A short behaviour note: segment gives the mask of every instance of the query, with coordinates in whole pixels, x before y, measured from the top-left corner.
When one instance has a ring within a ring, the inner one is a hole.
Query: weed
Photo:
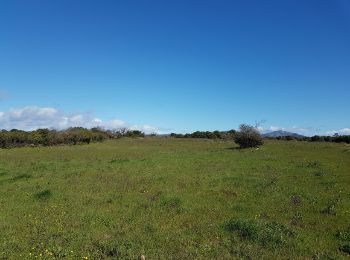
[[[183,210],[182,206],[182,202],[180,198],[176,197],[165,197],[167,198],[163,198],[161,202],[161,206],[167,209],[172,211],[176,211],[178,213],[182,211]]]
[[[22,175],[18,175],[12,178],[13,182],[14,181],[22,179],[28,179],[32,177],[31,175],[27,174],[20,174]]]
[[[293,195],[291,198],[291,203],[296,206],[300,206],[302,204],[302,200],[301,196],[297,195]]]
[[[96,246],[98,250],[99,250],[101,255],[100,256],[101,258],[108,257],[119,257],[121,254],[119,247],[117,244],[117,243],[109,241],[106,241],[102,242],[98,242],[98,244]]]
[[[302,214],[299,212],[298,212],[294,214],[291,221],[291,225],[300,227],[304,227],[304,225],[302,223]]]
[[[52,198],[52,194],[50,190],[46,189],[46,190],[39,192],[35,194],[35,198],[38,200],[42,200],[41,201],[49,199],[51,196]]]
[[[114,163],[126,163],[130,161],[129,159],[124,159],[118,158],[120,159],[113,159],[108,162],[113,164]]]
[[[327,176],[328,175],[327,172],[323,171],[316,171],[318,172],[314,172],[314,176],[319,177]]]
[[[322,165],[321,164],[320,162],[316,160],[317,161],[311,161],[303,162],[301,166],[303,167],[310,168],[318,168]]]
[[[238,234],[243,240],[247,240],[261,244],[266,246],[269,245],[280,245],[286,243],[287,239],[293,236],[294,233],[286,226],[276,222],[268,222],[260,220],[250,220],[234,219],[229,221],[226,225],[226,230],[234,234]]]
[[[321,212],[321,213],[331,215],[335,215],[337,214],[336,209],[337,206],[340,201],[340,197],[339,197],[335,199],[330,202]]]
[[[350,255],[350,244],[346,244],[339,247],[339,249],[340,251],[349,255]]]
[[[336,237],[340,240],[350,242],[350,228],[346,229],[348,230],[340,231],[338,231],[336,235]]]

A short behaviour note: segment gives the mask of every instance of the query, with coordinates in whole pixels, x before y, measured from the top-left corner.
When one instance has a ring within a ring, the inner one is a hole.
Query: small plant
[[[49,199],[52,195],[51,191],[47,189],[43,191],[36,194],[35,193],[35,198],[39,200],[45,200]]]
[[[328,174],[326,172],[322,171],[318,171],[314,173],[314,176],[319,177],[327,176]]]
[[[238,145],[239,143],[240,148],[244,148],[257,147],[262,145],[263,143],[262,137],[258,130],[255,128],[251,126],[245,124],[241,124],[243,125],[240,125],[239,131],[237,131],[235,135],[234,140]]]
[[[339,231],[336,235],[336,237],[340,240],[345,241],[349,241],[350,243],[350,228],[347,228],[349,229],[343,231]]]
[[[18,175],[12,178],[13,181],[23,179],[28,179],[32,177],[31,175],[27,174],[21,174],[19,175]]]
[[[101,253],[101,257],[116,257],[120,256],[120,253],[119,248],[117,244],[112,242],[103,242],[105,243],[100,242],[98,245],[98,247]]]
[[[346,244],[341,246],[340,245],[339,250],[342,251],[342,252],[347,254],[350,255],[350,244]]]
[[[305,167],[310,168],[317,168],[321,166],[321,163],[318,161],[309,161],[311,162],[306,162],[305,165]]]
[[[161,204],[161,205],[169,210],[174,210],[178,213],[182,211],[183,210],[182,206],[182,202],[180,198],[176,197],[168,197],[170,198],[166,198],[162,199]]]
[[[302,204],[302,200],[301,196],[297,195],[293,195],[291,198],[291,200],[292,204],[296,206],[300,206]]]
[[[287,227],[283,225],[276,222],[268,222],[260,220],[244,220],[240,219],[236,220],[235,219],[228,222],[226,226],[226,230],[234,234],[238,234],[241,239],[248,240],[264,245],[277,245],[284,244],[289,237],[293,236],[293,232]]]
[[[304,225],[302,223],[302,214],[298,212],[299,213],[294,214],[294,216],[293,216],[291,221],[291,225],[296,226],[303,227]]]
[[[118,159],[113,159],[108,162],[112,163],[126,163],[130,161],[131,160],[127,159],[117,158]]]
[[[331,215],[335,215],[337,214],[336,209],[336,207],[340,201],[340,198],[339,197],[335,199],[330,202],[321,212],[321,213]]]

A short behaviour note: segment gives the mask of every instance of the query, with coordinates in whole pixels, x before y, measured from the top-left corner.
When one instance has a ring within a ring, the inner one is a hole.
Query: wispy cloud
[[[140,130],[146,133],[162,133],[164,129],[148,125],[133,125],[119,119],[103,120],[94,116],[92,113],[66,113],[55,108],[50,107],[29,106],[21,108],[13,108],[7,111],[1,112],[0,110],[0,129],[13,129],[32,130],[40,128],[44,128],[65,129],[65,128],[79,126],[88,128],[97,127],[101,127],[107,129],[129,128],[135,130]]]

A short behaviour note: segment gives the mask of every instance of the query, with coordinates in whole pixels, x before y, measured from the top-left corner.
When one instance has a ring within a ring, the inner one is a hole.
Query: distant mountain
[[[289,136],[299,138],[305,137],[304,136],[299,134],[285,131],[279,130],[277,131],[270,132],[268,133],[262,134],[263,137],[273,137],[271,138],[280,137]]]

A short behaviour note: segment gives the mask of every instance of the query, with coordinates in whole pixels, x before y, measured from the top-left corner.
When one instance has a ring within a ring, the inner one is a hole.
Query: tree
[[[237,144],[239,144],[240,148],[258,147],[259,146],[263,144],[262,136],[260,135],[259,131],[254,127],[249,125],[243,124],[239,126],[239,131],[236,132],[234,139]]]

